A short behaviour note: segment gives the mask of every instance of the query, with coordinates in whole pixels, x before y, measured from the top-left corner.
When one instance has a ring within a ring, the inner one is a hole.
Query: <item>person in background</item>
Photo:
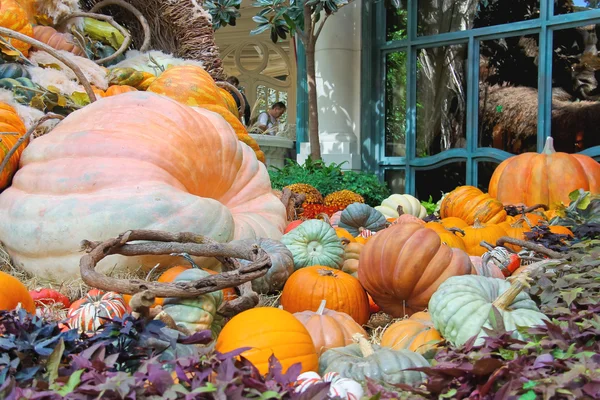
[[[233,76],[229,76],[226,81],[232,85],[240,91],[245,102],[245,107],[244,112],[242,116],[244,120],[243,122],[246,126],[250,123],[251,109],[249,103],[244,93],[242,88],[239,87],[239,81],[237,77]],[[240,105],[240,101],[237,95],[231,93],[234,99],[239,110]]]
[[[279,122],[279,118],[285,113],[286,109],[285,103],[281,102],[277,102],[272,105],[270,109],[259,114],[257,121],[258,128],[263,132],[267,131],[267,134],[275,136],[276,132],[276,129],[270,129],[277,126]]]

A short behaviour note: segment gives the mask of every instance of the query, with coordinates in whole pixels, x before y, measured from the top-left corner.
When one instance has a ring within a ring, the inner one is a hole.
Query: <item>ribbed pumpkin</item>
[[[106,91],[104,92],[104,96],[102,97],[107,97],[119,95],[125,93],[137,91],[138,90],[134,87],[126,85],[114,85],[109,87],[108,87]]]
[[[435,347],[435,343],[442,340],[440,333],[435,329],[431,320],[431,316],[426,312],[417,312],[407,319],[393,323],[386,328],[381,338],[381,346],[390,347],[396,350],[405,349],[423,354]]]
[[[347,239],[350,243],[355,242],[355,238],[345,229],[341,228],[334,228],[337,235],[340,239]]]
[[[502,226],[497,224],[483,224],[476,220],[473,226],[464,228],[465,235],[463,238],[467,253],[473,256],[481,256],[488,250],[480,245],[481,241],[485,241],[495,246],[498,239],[503,236],[508,236],[508,234]]]
[[[395,317],[403,317],[425,309],[432,295],[443,281],[452,276],[470,274],[474,271],[467,254],[463,251],[443,245],[439,236],[436,232],[419,224],[403,224],[392,226],[378,233],[364,247],[360,256],[358,275],[360,282],[383,311]]]
[[[506,236],[521,240],[526,240],[525,233],[531,231],[529,224],[525,218],[522,218],[512,223],[504,222],[498,225],[506,231]],[[504,246],[518,252],[522,250],[521,246],[506,243]]]
[[[222,117],[201,108],[188,107],[166,97],[142,91],[137,91],[102,99],[70,114],[53,129],[51,135],[44,135],[32,141],[25,150],[12,186],[0,194],[0,235],[15,264],[36,275],[60,282],[79,276],[80,240],[104,241],[132,229],[153,229],[174,232],[192,232],[210,237],[219,242],[258,237],[280,239],[286,223],[285,207],[273,193],[267,170],[257,159],[249,147],[241,145],[232,129]],[[166,256],[125,257],[114,255],[98,262],[99,271],[150,268],[158,263],[165,268],[179,264],[177,258]],[[211,269],[216,261],[197,259],[197,264]]]
[[[224,101],[225,101],[227,109],[238,119],[239,119],[239,112],[236,101],[231,93],[225,89],[220,87],[218,87],[219,91],[220,94]]]
[[[2,0],[0,3],[0,27],[7,28],[30,37],[33,37],[33,28],[30,22],[26,10],[22,7],[14,0]],[[27,56],[31,46],[24,42],[6,37],[2,37],[25,56]],[[0,44],[0,48],[4,54],[17,55],[14,51],[9,49],[5,46]]]
[[[20,63],[14,62],[7,63],[0,64],[0,78],[4,79],[9,78],[15,79],[24,77],[29,79],[31,76],[25,65]]]
[[[6,155],[16,143],[20,137],[26,133],[26,127],[14,108],[6,103],[0,102],[0,133],[13,132],[18,133],[15,135],[1,135],[0,146],[0,160],[3,160]],[[25,141],[12,156],[3,171],[0,171],[0,190],[6,188],[10,183],[14,174],[18,168],[21,155],[27,144]]]
[[[297,270],[308,266],[319,265],[323,265],[334,268],[341,268],[343,261],[344,249],[340,240],[331,226],[325,222],[320,220],[313,219],[306,221],[291,231],[285,234],[281,239],[291,252],[294,258],[294,268]]]
[[[86,55],[76,42],[75,38],[69,33],[62,33],[50,26],[37,25],[33,29],[33,38],[57,50],[63,50],[79,56],[83,56]]]
[[[553,137],[548,137],[544,148],[540,154],[531,152],[525,153],[511,157],[502,162],[495,170],[489,184],[489,194],[505,204],[523,204],[530,206],[537,204],[544,204],[552,208],[562,203],[570,204],[569,193],[580,188],[595,194],[600,192],[600,164],[592,158],[585,155],[556,152],[553,145]]]
[[[368,322],[370,315],[368,299],[365,291],[357,279],[346,273],[335,269],[317,265],[300,269],[292,274],[286,283],[281,295],[280,302],[284,309],[293,313],[305,311],[314,311],[318,310],[322,300],[326,300],[329,309],[349,314],[356,322],[362,325]]]
[[[301,372],[318,370],[318,358],[313,341],[310,334],[301,322],[288,312],[274,307],[257,307],[243,312],[233,317],[224,327],[218,337],[215,348],[218,352],[225,353],[241,348],[251,347],[241,355],[246,358],[256,366],[261,374],[266,374],[268,370],[268,360],[273,354],[281,364],[285,373],[291,365],[300,362],[302,366]]]
[[[447,228],[457,228],[461,229],[466,227],[470,225],[469,224],[460,218],[456,217],[447,217],[438,221],[441,225]]]
[[[489,262],[484,265],[482,259],[482,257],[478,256],[469,256],[470,259],[475,269],[475,275],[501,279],[506,279],[503,273],[498,266],[491,262]]]
[[[449,217],[457,217],[465,221],[467,224],[472,225],[476,219],[483,223],[498,223],[503,222],[506,218],[507,214],[502,203],[488,194],[485,194],[477,188],[472,186],[461,186],[446,195],[442,201],[439,212],[442,219]]]
[[[227,108],[227,105],[213,79],[203,68],[193,65],[180,65],[169,68],[150,84],[146,91],[164,95],[190,106],[201,106],[209,104],[218,105]]]
[[[369,230],[375,232],[382,230],[386,227],[387,221],[383,214],[367,204],[359,203],[353,203],[343,210],[340,217],[339,227],[347,230],[348,232],[356,237],[364,230]]]
[[[35,313],[35,306],[34,301],[26,287],[16,278],[4,272],[0,271],[0,310],[12,310],[16,308],[19,302],[23,308],[30,313]]]
[[[67,314],[67,322],[69,326],[82,332],[93,332],[97,330],[106,322],[106,318],[111,319],[117,317],[121,317],[129,310],[124,299],[121,295],[114,292],[106,292],[96,289],[92,289],[83,298],[73,302]]]
[[[234,130],[239,140],[244,143],[251,147],[255,152],[259,161],[265,163],[265,157],[264,153],[260,149],[258,143],[249,135],[246,129],[236,116],[233,115],[226,107],[219,105],[208,104],[204,104],[200,107],[215,112],[223,117],[231,126]]]
[[[464,231],[462,232],[457,231],[457,228],[448,228],[444,227],[441,223],[435,222],[427,222],[424,226],[435,231],[439,235],[442,242],[446,244],[451,247],[460,249],[466,251],[465,243],[461,237]]]
[[[295,313],[294,316],[306,327],[312,338],[318,355],[331,348],[338,347],[342,347],[353,343],[353,335],[358,333],[367,336],[365,330],[355,322],[353,318],[346,313],[332,310],[326,308],[326,300],[322,300],[319,308],[316,312],[310,311],[306,311]]]

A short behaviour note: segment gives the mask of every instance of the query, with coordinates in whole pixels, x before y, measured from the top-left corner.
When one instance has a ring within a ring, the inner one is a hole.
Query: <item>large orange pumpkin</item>
[[[17,2],[14,0],[2,0],[0,3],[0,27],[7,28],[30,37],[33,37],[33,27],[29,21],[29,17],[26,10]],[[25,56],[27,56],[31,46],[24,42],[3,36],[4,41],[8,42]],[[0,48],[4,54],[17,55],[18,53],[13,50],[8,48],[0,43]]]
[[[136,91],[101,99],[69,115],[54,128],[51,135],[43,135],[30,143],[21,156],[21,167],[15,175],[12,186],[0,194],[0,235],[15,264],[36,275],[60,282],[78,277],[81,240],[103,241],[132,229],[153,229],[174,232],[193,232],[223,242],[239,239],[270,238],[279,240],[286,225],[285,207],[273,193],[267,170],[256,158],[249,147],[241,145],[229,124],[221,117],[207,110],[189,107],[166,97],[142,91]],[[137,269],[141,265],[149,269],[158,263],[165,267],[177,265],[178,258],[166,256],[125,257],[112,255],[99,262],[99,271]],[[212,259],[196,259],[197,264],[209,269],[217,262]]]
[[[593,193],[600,193],[600,164],[590,157],[585,155],[556,152],[553,146],[553,138],[549,137],[541,154],[530,152],[511,157],[502,162],[495,170],[489,184],[489,193],[505,204],[523,204],[530,206],[537,204],[544,204],[552,208],[562,203],[570,204],[569,193],[580,188]]]
[[[364,247],[360,256],[358,275],[360,282],[383,311],[395,317],[402,317],[426,309],[430,298],[442,282],[452,276],[470,274],[474,271],[468,255],[464,251],[444,245],[436,232],[419,224],[404,224],[392,226],[379,232]]]
[[[211,76],[201,67],[194,65],[177,65],[169,68],[165,71],[150,84],[146,91],[164,95],[190,106],[200,106],[212,104],[227,107],[226,101],[222,97],[218,87]]]
[[[215,347],[217,351],[224,353],[246,347],[252,348],[241,354],[254,364],[262,374],[266,374],[268,370],[268,361],[271,355],[275,356],[282,365],[284,373],[292,365],[299,362],[302,364],[302,372],[318,370],[318,358],[311,335],[300,321],[289,312],[272,307],[258,307],[243,312],[233,317],[224,327],[218,337]]]
[[[14,108],[6,103],[0,102],[0,132],[14,132],[18,134],[14,135],[10,134],[0,136],[0,163],[11,149],[15,145],[19,138],[26,133],[26,127]],[[10,183],[15,173],[18,168],[21,155],[27,144],[25,141],[11,157],[4,170],[0,171],[0,190],[6,188]]]
[[[280,300],[281,304],[285,310],[293,313],[305,311],[317,311],[322,300],[326,300],[329,309],[349,314],[356,322],[362,325],[368,322],[370,315],[370,309],[367,294],[357,279],[343,271],[319,265],[299,269],[292,274],[285,284]]]
[[[33,299],[26,287],[16,278],[4,272],[0,271],[0,310],[12,310],[16,308],[19,302],[23,308],[30,313],[35,313],[35,304]]]
[[[69,33],[62,33],[50,26],[37,25],[33,29],[33,35],[34,39],[46,44],[55,49],[69,52],[79,56],[84,56],[84,52],[76,42],[74,37]]]
[[[457,217],[465,221],[468,225],[472,225],[476,219],[483,223],[498,223],[502,222],[506,219],[507,215],[502,203],[488,194],[486,194],[477,188],[472,186],[461,186],[446,195],[441,203],[439,212],[442,219],[449,217]]]
[[[440,333],[435,329],[431,320],[431,316],[426,312],[417,312],[409,318],[394,323],[387,327],[381,338],[381,346],[391,347],[395,350],[405,349],[423,354],[435,347],[436,342],[443,341]]]
[[[325,308],[327,300],[323,300],[319,308],[316,312],[310,311],[304,311],[293,314],[307,329],[313,340],[316,351],[319,356],[325,351],[331,348],[343,347],[353,343],[353,335],[359,333],[366,337],[368,335],[363,328],[355,322],[353,318],[344,312],[339,312]]]

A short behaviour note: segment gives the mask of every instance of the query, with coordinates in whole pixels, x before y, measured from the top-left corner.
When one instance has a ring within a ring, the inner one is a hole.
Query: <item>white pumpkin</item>
[[[427,216],[427,212],[424,206],[422,206],[419,200],[413,196],[408,194],[393,194],[383,201],[381,205],[374,208],[379,211],[388,218],[395,218],[399,217],[398,210],[397,212],[398,206],[401,206],[404,214],[409,214],[419,218],[423,218]]]
[[[329,393],[328,393],[331,398],[339,398],[349,400],[360,400],[364,394],[364,391],[360,383],[354,380],[346,378],[342,378],[338,372],[332,372],[326,373],[322,378],[318,373],[311,371],[299,374],[297,381],[298,385],[295,390],[296,393],[302,393],[308,389],[312,385],[323,382],[331,382]]]

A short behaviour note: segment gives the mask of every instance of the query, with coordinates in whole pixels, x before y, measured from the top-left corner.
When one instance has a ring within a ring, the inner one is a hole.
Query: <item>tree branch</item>
[[[143,29],[144,33],[144,39],[142,44],[139,49],[140,52],[144,52],[148,50],[150,46],[151,38],[151,30],[146,18],[144,16],[138,9],[131,4],[126,2],[122,0],[105,0],[96,4],[90,9],[89,13],[97,13],[101,9],[107,6],[112,5],[116,5],[121,7],[132,13],[136,17],[140,23]]]
[[[114,20],[112,16],[102,14],[85,12],[73,12],[62,19],[57,25],[61,30],[68,21],[74,18],[85,17],[99,20],[107,22],[118,30],[124,37],[124,39],[119,49],[114,53],[104,58],[93,61],[97,64],[103,64],[115,59],[125,52],[130,45],[132,40],[129,32]]]
[[[133,294],[147,290],[156,297],[168,297],[191,298],[226,288],[235,287],[265,275],[271,265],[271,257],[260,247],[235,241],[228,243],[217,243],[206,237],[187,232],[179,233],[145,230],[132,230],[124,233],[115,238],[99,243],[83,241],[81,246],[89,252],[80,259],[80,270],[83,281],[90,286],[103,290],[114,291],[125,294]],[[118,254],[126,256],[152,255],[167,255],[173,253],[187,253],[193,256],[216,257],[228,257],[248,260],[250,263],[235,270],[209,276],[193,282],[161,283],[135,279],[120,279],[106,276],[94,270],[97,263],[109,255]],[[141,243],[130,244],[134,241],[144,241]]]
[[[48,45],[21,33],[2,27],[0,27],[0,35],[5,36],[27,43],[36,48],[44,51],[51,55],[60,61],[73,71],[81,85],[82,85],[88,96],[91,104],[96,100],[96,96],[92,88],[90,83],[85,76],[81,68],[69,59],[61,54],[55,49]]]
[[[555,259],[562,259],[566,258],[566,255],[556,252],[541,245],[524,240],[503,236],[497,240],[496,246],[504,246],[505,243],[516,245],[526,249],[531,250],[544,255],[550,258]]]
[[[49,120],[54,119],[58,119],[60,120],[64,119],[64,116],[53,113],[48,113],[42,117],[22,136],[17,140],[15,144],[6,154],[0,165],[0,173],[5,169],[10,159],[16,152],[21,145],[30,138],[30,137],[40,125]]]
[[[333,15],[331,14],[326,14],[324,18],[322,20],[317,29],[316,33],[314,33],[314,40],[316,41],[321,33],[322,29],[330,15]]]

